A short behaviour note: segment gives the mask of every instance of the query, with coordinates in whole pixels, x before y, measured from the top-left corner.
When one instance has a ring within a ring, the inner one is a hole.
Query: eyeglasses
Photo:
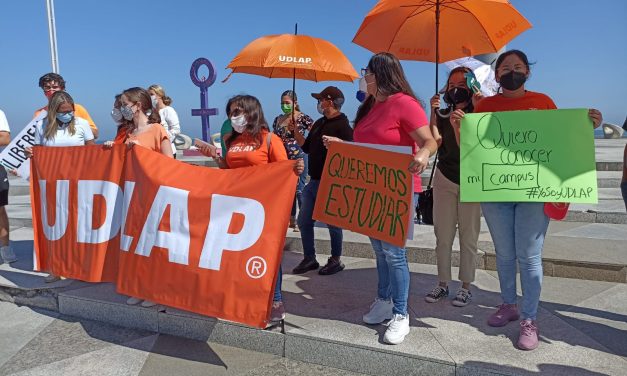
[[[43,88],[44,91],[55,90],[60,90],[61,88],[61,86],[57,85],[44,85]]]
[[[368,68],[361,68],[361,76],[364,77],[368,75],[370,75],[374,73],[370,72]]]

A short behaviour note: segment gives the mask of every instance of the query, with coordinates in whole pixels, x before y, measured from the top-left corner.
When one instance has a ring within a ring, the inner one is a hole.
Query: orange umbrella
[[[464,57],[493,52],[497,51],[516,36],[532,26],[507,0],[380,0],[367,15],[352,41],[375,53],[382,52],[391,52],[401,60],[429,61],[438,63]],[[437,88],[437,72],[436,74],[436,92]]]
[[[346,81],[351,82],[359,77],[357,73],[350,62],[338,48],[331,43],[325,40],[305,35],[283,34],[262,37],[255,40],[242,49],[238,55],[231,61],[227,67],[232,69],[231,73],[245,73],[263,76],[271,78],[295,78],[313,81]]]

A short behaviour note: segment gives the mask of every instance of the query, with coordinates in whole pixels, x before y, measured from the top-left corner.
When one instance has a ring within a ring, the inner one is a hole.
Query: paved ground
[[[313,376],[332,375],[356,376],[360,374],[324,366],[295,361],[273,355],[245,350],[213,343],[192,340],[140,330],[128,329],[88,320],[82,320],[62,315],[55,312],[16,306],[10,303],[0,301],[0,375],[61,376],[84,375],[112,376],[209,375],[244,375],[248,376],[285,375]]]
[[[364,325],[360,319],[375,294],[376,274],[373,260],[345,257],[346,270],[334,276],[323,277],[313,272],[302,275],[292,275],[288,272],[302,258],[301,254],[286,252],[284,256],[284,298],[288,315],[285,321],[284,333],[248,328],[162,306],[147,308],[125,306],[125,298],[115,293],[111,284],[90,284],[68,281],[59,282],[59,314],[2,303],[0,310],[0,375],[15,374],[124,374],[181,369],[180,374],[193,374],[205,369],[209,375],[221,372],[290,372],[321,372],[325,374],[344,374],[339,371],[279,360],[280,356],[299,361],[370,374],[419,375],[591,375],[626,375],[627,366],[627,284],[545,277],[538,319],[541,338],[540,348],[530,353],[515,349],[518,331],[516,322],[500,329],[487,326],[486,318],[500,301],[496,272],[479,270],[473,288],[474,300],[469,306],[462,308],[453,307],[448,300],[433,304],[425,303],[422,296],[436,284],[436,269],[434,265],[411,264],[410,310],[411,331],[402,345],[392,346],[383,343],[384,325]],[[156,331],[183,336],[199,336],[203,341],[194,341],[153,333]],[[40,276],[30,276],[35,291],[43,285]],[[1,269],[0,276],[14,275],[20,272]],[[153,328],[149,330],[124,329],[117,326]],[[255,350],[237,350],[224,345]],[[452,283],[452,294],[459,285]]]

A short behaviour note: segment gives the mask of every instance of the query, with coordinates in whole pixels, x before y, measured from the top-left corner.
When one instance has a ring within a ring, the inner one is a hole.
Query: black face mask
[[[500,85],[504,88],[508,90],[513,91],[519,89],[526,81],[526,74],[519,72],[512,71],[505,74],[500,77]]]
[[[466,102],[470,100],[472,96],[470,90],[462,87],[456,87],[449,90],[445,93],[443,98],[446,103],[450,105],[460,104]]]

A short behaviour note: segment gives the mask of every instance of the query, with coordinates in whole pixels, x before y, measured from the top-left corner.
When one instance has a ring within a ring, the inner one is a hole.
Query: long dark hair
[[[243,133],[250,135],[255,141],[257,149],[263,142],[261,134],[263,130],[270,131],[263,112],[261,104],[256,97],[249,95],[240,95],[230,99],[227,113],[230,117],[230,105],[233,104],[242,109],[244,115],[245,115],[247,122]],[[225,140],[225,144],[228,148],[241,134],[233,130],[230,137]]]
[[[150,95],[147,90],[139,87],[134,87],[123,91],[122,95],[126,97],[129,102],[140,105],[140,110],[148,117],[148,121],[150,124],[155,123],[159,124],[161,120],[157,109],[152,107],[152,103]],[[127,128],[129,133],[133,132],[136,127],[133,121],[131,121],[126,123]]]
[[[374,74],[378,90],[381,94],[389,96],[398,93],[403,93],[410,96],[415,99],[420,103],[421,101],[416,97],[407,80],[400,62],[396,56],[391,53],[383,52],[372,56],[367,66],[368,71]],[[376,100],[376,96],[371,95],[359,106],[354,123],[356,128],[359,122],[367,115],[373,106]]]

